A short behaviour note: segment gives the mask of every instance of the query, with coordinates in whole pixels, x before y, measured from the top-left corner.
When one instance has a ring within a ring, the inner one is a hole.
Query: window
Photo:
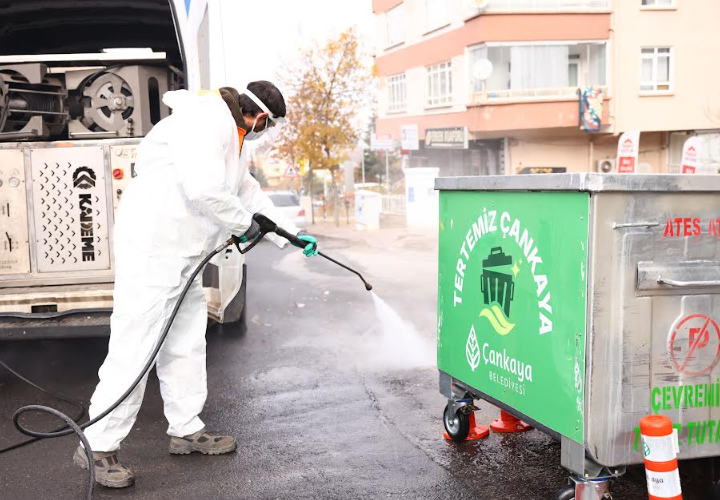
[[[426,28],[431,29],[436,28],[446,24],[448,21],[448,4],[447,0],[426,0]]]
[[[579,85],[579,78],[580,58],[580,54],[570,54],[568,62],[568,86],[577,88]]]
[[[407,101],[406,90],[406,81],[405,74],[397,74],[399,75],[394,75],[388,78],[388,111],[395,112],[405,110]]]
[[[388,46],[393,46],[402,43],[404,40],[404,28],[403,24],[404,20],[403,18],[404,10],[403,3],[386,12],[386,22]]]
[[[448,61],[428,67],[427,72],[428,83],[427,84],[427,102],[428,106],[447,104],[452,102],[452,63]]]
[[[671,8],[675,6],[675,0],[642,0],[642,7],[665,8]]]
[[[640,90],[643,92],[666,92],[672,90],[671,80],[672,68],[672,49],[668,47],[658,47],[654,48],[645,48],[641,49],[641,79]]]
[[[553,96],[558,97],[574,97],[578,88],[606,85],[606,43],[585,43],[494,45],[473,47],[469,51],[471,86],[474,93],[487,92],[487,98],[508,98]],[[474,69],[481,59],[488,59],[492,64],[493,70],[486,82],[479,81]]]

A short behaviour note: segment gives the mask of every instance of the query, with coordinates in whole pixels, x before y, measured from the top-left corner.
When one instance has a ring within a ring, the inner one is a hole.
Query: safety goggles
[[[241,92],[251,99],[263,112],[267,114],[268,118],[266,121],[266,125],[263,129],[274,129],[277,131],[285,125],[286,121],[285,117],[275,116],[263,102],[252,92],[246,88]]]

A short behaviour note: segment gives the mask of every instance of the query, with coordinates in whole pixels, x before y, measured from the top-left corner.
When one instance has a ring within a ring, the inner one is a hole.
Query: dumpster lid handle
[[[661,285],[666,285],[674,287],[715,287],[720,286],[720,280],[708,281],[682,281],[663,278],[660,274],[657,279],[657,283]]]

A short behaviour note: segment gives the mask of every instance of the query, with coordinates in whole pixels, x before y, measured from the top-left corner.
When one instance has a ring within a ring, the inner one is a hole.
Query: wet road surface
[[[152,373],[137,424],[121,450],[120,458],[137,474],[136,486],[121,491],[97,487],[94,498],[183,499],[245,499],[362,498],[522,500],[552,500],[568,476],[560,466],[560,446],[536,430],[520,435],[492,435],[484,440],[460,444],[448,443],[442,437],[441,413],[446,401],[437,390],[437,372],[424,349],[432,350],[435,335],[436,253],[420,246],[382,251],[361,244],[326,241],[323,250],[360,268],[381,296],[420,332],[417,342],[400,342],[383,334],[376,317],[373,300],[357,278],[319,259],[304,259],[299,252],[281,251],[265,243],[249,255],[248,333],[212,326],[208,330],[208,365],[209,395],[203,416],[208,428],[237,436],[239,453],[219,457],[170,455],[157,379]],[[50,389],[87,402],[97,381],[97,371],[106,353],[106,339],[39,341],[0,344],[0,357],[23,374]],[[73,499],[85,496],[86,472],[71,464],[77,440],[72,436],[38,443],[0,456],[0,499]],[[22,404],[48,404],[64,411],[72,410],[16,380],[0,369],[0,448],[24,438],[12,428],[11,415]],[[612,485],[615,500],[647,499],[642,469],[632,468],[625,477]],[[484,425],[497,416],[497,410],[483,403],[476,419]],[[708,493],[692,492],[685,486],[686,500],[707,500]]]

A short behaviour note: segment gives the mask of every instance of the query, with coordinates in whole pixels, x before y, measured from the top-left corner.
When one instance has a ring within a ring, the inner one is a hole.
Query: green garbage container
[[[563,174],[535,176],[501,176],[437,178],[435,189],[439,190],[438,361],[441,392],[449,399],[448,412],[460,412],[475,399],[484,399],[562,442],[562,463],[584,487],[623,473],[625,465],[643,463],[638,421],[646,415],[658,413],[671,417],[679,433],[681,459],[720,456],[720,201],[720,176]]]

